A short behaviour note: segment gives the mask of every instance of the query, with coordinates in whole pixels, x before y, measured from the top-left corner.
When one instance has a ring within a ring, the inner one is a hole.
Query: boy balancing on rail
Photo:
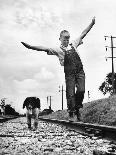
[[[70,35],[68,31],[66,30],[61,31],[59,41],[60,39],[61,44],[60,47],[56,48],[49,48],[42,46],[32,46],[26,43],[22,42],[21,42],[26,48],[39,51],[43,51],[47,52],[48,55],[56,55],[59,59],[61,66],[64,66],[65,79],[66,85],[66,90],[67,106],[70,119],[73,120],[74,113],[79,121],[80,120],[80,116],[79,109],[83,107],[82,103],[84,98],[85,88],[85,74],[83,69],[83,65],[81,61],[80,57],[77,51],[77,47],[83,43],[82,40],[90,30],[93,26],[95,23],[95,17],[94,17],[89,25],[81,34],[76,40],[71,43],[69,43]],[[76,94],[75,91],[75,87],[76,89]]]

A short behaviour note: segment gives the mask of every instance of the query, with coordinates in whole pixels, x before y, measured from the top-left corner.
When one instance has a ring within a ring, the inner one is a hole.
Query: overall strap
[[[83,71],[83,66],[80,58],[78,54],[73,46],[71,46],[71,49],[66,51],[65,53],[64,62],[64,72],[67,74],[69,74],[72,73],[70,74],[74,73],[72,74],[79,73],[82,69]]]

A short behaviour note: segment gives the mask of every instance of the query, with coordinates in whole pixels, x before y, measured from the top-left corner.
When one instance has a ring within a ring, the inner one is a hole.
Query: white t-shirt
[[[51,55],[56,55],[59,59],[61,66],[64,66],[64,57],[65,53],[64,52],[60,47],[55,47],[57,48],[49,48],[49,52],[46,54]],[[75,49],[75,50],[78,54],[79,56],[78,50],[77,52],[77,47],[81,44],[83,43],[81,37],[78,38],[70,43],[68,46],[69,47],[61,47],[66,50],[70,50],[71,48],[72,45]]]

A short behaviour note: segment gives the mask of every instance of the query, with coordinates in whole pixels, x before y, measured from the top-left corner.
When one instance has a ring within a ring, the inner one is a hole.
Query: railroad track
[[[64,120],[58,120],[54,119],[42,118],[40,117],[39,119],[43,121],[55,123],[59,124],[64,125],[69,128],[78,132],[84,135],[86,135],[90,137],[96,137],[105,139],[115,141],[116,143],[116,127],[103,125],[94,124],[79,122],[72,122]],[[2,116],[0,120],[0,123],[5,122],[12,119],[19,118],[16,116],[9,117],[7,116]]]
[[[109,126],[103,125],[94,124],[79,122],[72,122],[64,120],[49,119],[45,118],[38,118],[41,120],[49,122],[61,124],[67,126],[67,127],[72,129],[84,135],[86,135],[92,137],[96,137],[100,138],[105,139],[116,142],[116,127]]]
[[[55,123],[59,124],[64,125],[69,128],[74,130],[84,135],[86,135],[90,137],[96,137],[105,139],[110,140],[112,140],[116,142],[116,127],[103,125],[94,124],[79,122],[72,122],[64,120],[59,120],[53,119],[41,118],[42,117],[38,118],[43,121]],[[9,117],[7,116],[2,116],[0,120],[0,123],[7,121],[11,119],[19,118],[16,116]]]
[[[0,115],[0,123],[2,123],[12,119],[18,118],[20,116],[14,116],[2,115],[4,116]]]
[[[21,117],[16,119],[10,120],[0,124],[0,129],[1,127],[0,133],[1,147],[0,145],[1,153],[6,154],[4,153],[9,153],[12,155],[14,155],[13,152],[18,153],[16,154],[26,151],[26,153],[30,153],[31,155],[31,152],[36,154],[40,153],[41,154],[47,153],[49,155],[54,155],[54,153],[59,154],[63,154],[63,153],[68,155],[71,154],[77,154],[81,155],[88,151],[88,155],[104,155],[105,151],[105,154],[107,149],[107,154],[112,155],[116,155],[116,143],[113,142],[115,135],[115,130],[110,128],[110,126],[107,130],[106,127],[102,126],[102,131],[99,125],[97,128],[96,125],[88,124],[89,123],[75,122],[71,122],[63,120],[60,120],[40,118],[39,125],[37,131],[34,132],[27,129],[27,124],[26,118],[21,118]],[[112,136],[114,135],[113,139],[107,135],[106,131],[109,132],[109,130],[112,131],[113,135]],[[112,141],[107,140],[103,140],[102,138],[111,139],[111,140]],[[103,153],[102,152],[101,148],[106,149]]]

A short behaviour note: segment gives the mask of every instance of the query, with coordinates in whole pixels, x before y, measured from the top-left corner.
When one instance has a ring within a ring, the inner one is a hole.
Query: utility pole
[[[63,109],[63,91],[65,91],[63,88],[63,84],[61,90],[60,89],[60,85],[59,88],[59,92],[62,92],[62,111]]]
[[[116,57],[113,56],[113,49],[116,48],[116,47],[113,46],[113,39],[116,38],[116,37],[110,36],[104,36],[106,41],[106,38],[110,38],[111,40],[111,47],[107,46],[106,47],[105,45],[106,49],[107,52],[107,48],[111,48],[111,57],[107,57],[106,60],[107,62],[107,58],[111,58],[112,60],[112,86],[113,94],[116,93],[116,91],[114,85],[114,64],[113,59],[116,58]]]
[[[48,104],[48,95],[47,97],[47,106]]]
[[[88,90],[88,101],[89,103],[90,96],[90,92]]]
[[[50,110],[51,108],[51,95],[50,97]]]
[[[51,96],[47,96],[47,105],[50,97],[50,102],[49,109],[51,109]]]

